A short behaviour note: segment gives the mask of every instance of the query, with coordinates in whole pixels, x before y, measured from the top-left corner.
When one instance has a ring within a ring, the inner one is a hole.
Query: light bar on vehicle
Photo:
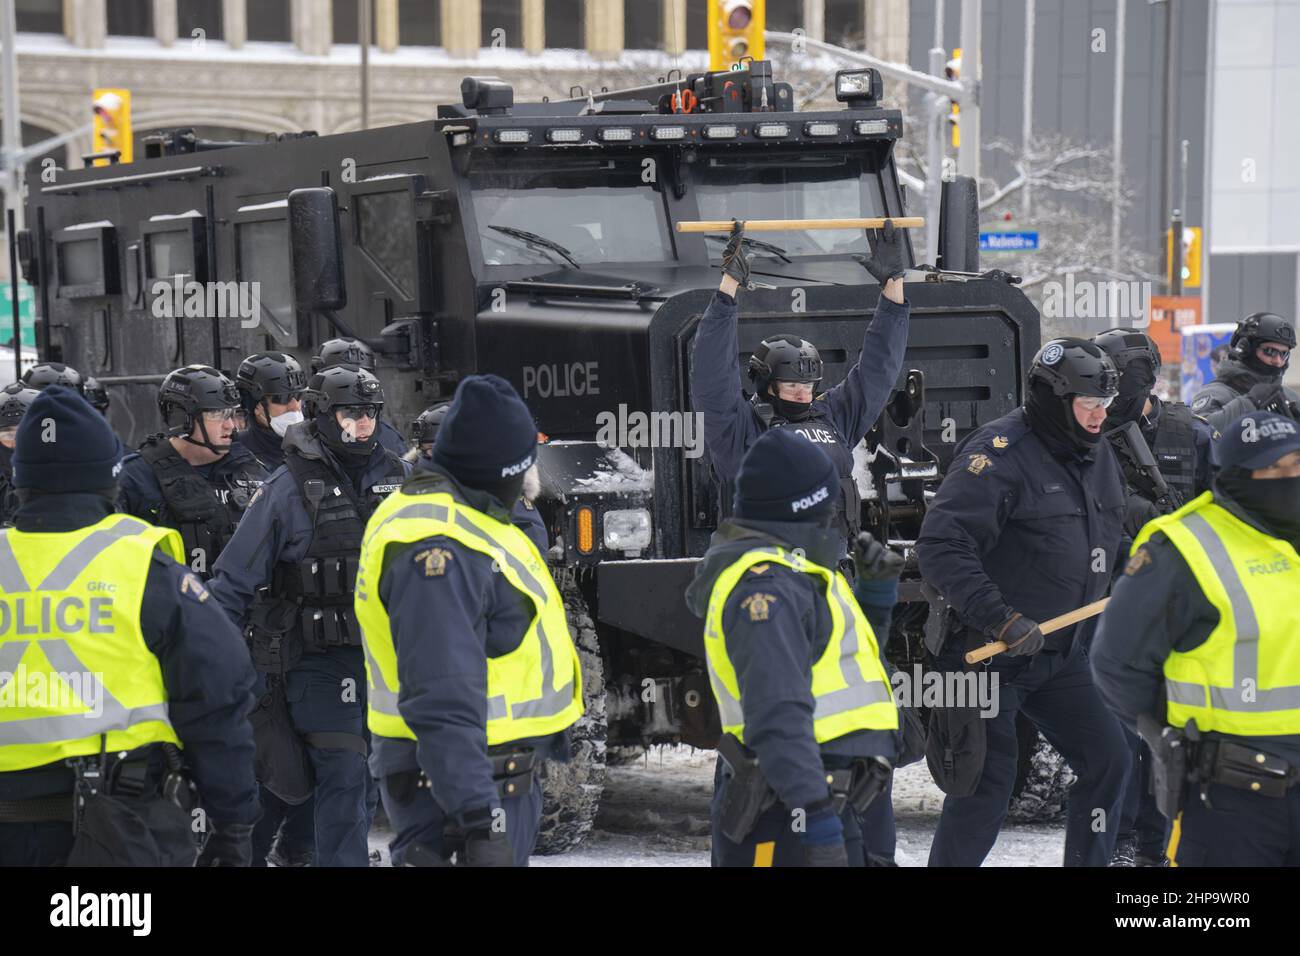
[[[556,128],[547,131],[547,140],[552,143],[569,143],[580,142],[582,139],[582,130],[574,128]]]
[[[759,138],[777,138],[789,136],[790,128],[787,123],[769,123],[760,123],[755,126],[754,134]]]
[[[837,136],[840,132],[840,124],[836,122],[822,121],[812,121],[804,124],[804,131],[805,135],[815,137]]]
[[[503,144],[521,144],[530,142],[531,137],[529,129],[500,129],[493,132],[495,142]]]
[[[684,126],[654,126],[651,131],[652,138],[658,141],[679,140],[684,139],[686,131]]]
[[[709,139],[720,139],[735,138],[738,133],[738,127],[734,124],[716,124],[705,126],[704,129],[705,137]]]
[[[859,120],[854,122],[854,131],[859,135],[869,135],[882,134],[888,132],[888,120],[884,119],[877,119],[873,120]]]
[[[632,140],[633,136],[633,132],[631,128],[625,127],[608,127],[600,129],[599,133],[600,139],[605,142],[624,142]]]

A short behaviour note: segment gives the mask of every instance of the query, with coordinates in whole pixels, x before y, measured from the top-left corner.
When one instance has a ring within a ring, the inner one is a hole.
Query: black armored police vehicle
[[[554,542],[550,555],[584,664],[589,712],[575,734],[575,762],[549,771],[545,848],[560,850],[578,841],[594,819],[607,755],[667,741],[712,748],[720,732],[702,660],[702,630],[682,595],[724,507],[690,409],[688,373],[693,333],[717,283],[725,233],[678,233],[678,221],[898,216],[906,213],[892,148],[902,135],[902,113],[880,107],[880,74],[864,69],[836,75],[837,109],[798,112],[791,89],[760,60],[736,70],[665,78],[642,88],[577,94],[563,100],[515,104],[511,86],[491,78],[466,78],[462,104],[445,105],[427,122],[329,136],[283,135],[259,144],[210,143],[187,129],[156,135],[135,163],[31,176],[20,259],[23,275],[37,287],[39,356],[71,364],[109,389],[112,424],[129,443],[156,429],[156,388],[165,371],[197,361],[232,373],[244,356],[261,350],[288,350],[305,363],[323,340],[346,334],[372,345],[388,402],[383,413],[402,428],[471,373],[494,372],[510,380],[533,412],[540,432],[541,510]],[[963,435],[1019,405],[1024,374],[1039,344],[1039,315],[1008,275],[977,272],[977,205],[972,181],[945,183],[938,266],[909,271],[910,330],[904,370],[886,412],[858,451],[863,527],[907,552],[934,487]],[[820,346],[828,387],[853,366],[880,289],[851,256],[870,252],[859,229],[757,233],[748,242],[759,287],[742,295],[735,387],[748,353],[766,336],[791,330]],[[890,649],[896,667],[910,668],[938,632],[941,602],[909,571]]]

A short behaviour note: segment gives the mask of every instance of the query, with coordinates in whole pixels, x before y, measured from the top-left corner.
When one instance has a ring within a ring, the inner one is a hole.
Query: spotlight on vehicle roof
[[[498,77],[464,77],[461,86],[462,100],[466,109],[474,110],[481,114],[502,113],[513,107],[513,87]]]
[[[880,74],[874,67],[857,70],[846,70],[835,73],[836,100],[855,106],[875,106],[883,95],[883,87]]]

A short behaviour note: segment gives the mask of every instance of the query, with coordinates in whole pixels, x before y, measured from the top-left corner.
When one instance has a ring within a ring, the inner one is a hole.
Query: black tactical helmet
[[[88,402],[102,414],[106,414],[110,401],[107,391],[94,377],[86,377],[84,381],[84,395]]]
[[[812,343],[792,334],[783,334],[764,339],[749,358],[747,369],[750,380],[754,385],[757,394],[763,394],[771,382],[793,382],[818,384],[823,378],[823,364],[817,349]]]
[[[420,414],[412,423],[409,440],[420,445],[431,443],[435,441],[439,429],[451,405],[450,401],[444,401],[429,407]]]
[[[0,428],[16,427],[32,402],[40,393],[38,390],[25,386],[20,382],[8,384],[0,393]]]
[[[1123,375],[1128,364],[1135,359],[1145,359],[1150,362],[1153,371],[1159,370],[1162,362],[1159,350],[1155,342],[1144,332],[1128,329],[1117,328],[1102,332],[1091,340],[1111,358],[1118,372]]]
[[[319,372],[330,367],[342,364],[354,365],[373,373],[375,366],[375,357],[373,349],[363,341],[348,337],[341,337],[326,341],[322,345],[318,354],[311,359],[312,372]]]
[[[316,431],[323,443],[335,453],[353,456],[369,456],[378,441],[378,414],[385,402],[381,383],[372,373],[356,365],[343,364],[328,367],[314,374],[307,387],[300,395],[305,417],[314,423]],[[344,432],[333,410],[345,406],[373,406],[376,427],[367,439],[358,439]]]
[[[236,375],[236,384],[241,396],[242,406],[249,414],[264,400],[274,401],[278,404],[286,404],[306,387],[307,380],[300,364],[292,355],[281,352],[263,352],[250,355],[241,362]]]
[[[1239,321],[1230,341],[1230,349],[1237,358],[1249,361],[1255,360],[1255,350],[1259,345],[1270,342],[1280,343],[1290,349],[1295,349],[1297,341],[1294,323],[1274,313],[1268,312],[1255,312]]]
[[[1064,398],[1075,395],[1112,398],[1118,394],[1119,374],[1110,356],[1095,344],[1083,339],[1068,337],[1051,340],[1042,347],[1033,360],[1028,377],[1030,383],[1040,381],[1049,385],[1054,395]]]
[[[195,364],[174,370],[165,377],[159,391],[158,406],[169,437],[180,437],[219,453],[229,451],[229,445],[218,446],[212,444],[201,412],[208,410],[239,409],[240,405],[240,393],[232,381],[214,367]],[[190,438],[197,422],[202,437],[200,441]]]
[[[54,362],[46,362],[34,365],[23,373],[21,381],[28,386],[39,391],[52,384],[60,384],[74,389],[79,393],[84,393],[83,379],[79,372],[73,368],[62,363]]]

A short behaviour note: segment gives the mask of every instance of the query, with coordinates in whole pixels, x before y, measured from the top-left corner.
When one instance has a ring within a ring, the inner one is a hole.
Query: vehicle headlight
[[[603,517],[603,526],[604,544],[607,549],[619,551],[640,551],[648,548],[651,542],[651,519],[648,509],[607,510]]]

